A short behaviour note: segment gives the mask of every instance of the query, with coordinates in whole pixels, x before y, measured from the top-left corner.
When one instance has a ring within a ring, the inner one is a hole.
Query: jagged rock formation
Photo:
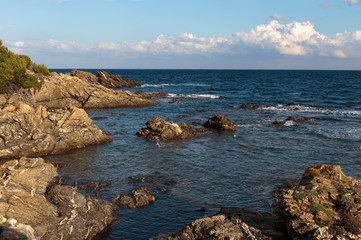
[[[226,119],[224,115],[216,114],[215,116],[207,121],[203,124],[204,127],[211,128],[223,131],[235,131],[236,129],[233,123],[228,119]]]
[[[94,84],[99,84],[104,86],[108,88],[128,88],[137,87],[141,86],[141,84],[133,80],[129,79],[124,79],[119,75],[111,75],[109,74],[105,71],[98,71],[96,76],[91,73],[77,70],[72,70],[70,74],[72,76],[74,76],[87,81]]]
[[[289,235],[294,239],[361,239],[361,181],[344,175],[340,166],[324,165],[318,165],[308,168],[305,172],[300,183],[286,186],[281,189],[280,200],[278,206],[280,213],[285,217],[288,229]]]
[[[62,74],[52,73],[51,77],[46,77],[40,89],[36,91],[32,91],[34,104],[40,104],[52,108],[61,108],[65,106],[75,106],[81,108],[103,108],[126,107],[139,107],[159,104],[156,101],[142,98],[128,91],[116,90],[109,89],[99,84],[92,84],[85,80],[82,80],[77,77]]]
[[[0,111],[0,158],[13,158],[43,156],[50,154],[58,154],[72,149],[81,148],[87,145],[104,143],[112,141],[108,135],[95,125],[91,124],[92,121],[84,110],[74,107],[67,109],[60,109],[50,110],[43,106],[33,107],[22,102],[5,105]]]
[[[178,232],[165,235],[161,234],[154,238],[156,240],[199,240],[203,239],[216,240],[226,240],[230,239],[235,240],[244,240],[249,239],[253,240],[260,239],[265,240],[269,240],[274,239],[271,237],[263,233],[258,229],[249,226],[238,218],[230,217],[220,214],[210,217],[205,217],[196,220],[190,223],[185,225],[182,230]]]
[[[171,140],[174,139],[184,139],[196,137],[198,136],[196,129],[194,126],[183,123],[179,125],[173,122],[167,122],[163,119],[157,116],[146,123],[147,128],[142,128],[138,130],[137,135],[147,139]]]
[[[150,190],[148,186],[142,186],[132,191],[131,195],[123,195],[115,197],[113,200],[117,205],[121,207],[132,208],[140,208],[148,206],[150,204],[155,201],[155,197]]]
[[[99,233],[103,231],[112,223],[113,219],[112,214],[115,208],[111,203],[78,193],[77,190],[69,186],[49,186],[57,175],[56,168],[51,164],[45,163],[43,159],[39,158],[22,158],[19,160],[10,160],[0,166],[0,222],[1,228],[0,235],[0,239],[27,239],[31,240],[39,239],[43,240],[64,239],[92,239]]]

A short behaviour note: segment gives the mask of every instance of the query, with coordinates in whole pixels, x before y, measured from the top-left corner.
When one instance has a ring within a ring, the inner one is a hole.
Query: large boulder
[[[82,195],[75,188],[68,186],[49,186],[54,182],[54,178],[57,174],[56,168],[51,164],[45,163],[43,159],[39,158],[22,158],[19,160],[10,160],[0,166],[0,190],[1,194],[0,203],[0,222],[1,228],[0,235],[0,239],[27,239],[31,240],[39,239],[43,240],[62,239],[92,239],[99,233],[103,231],[111,224],[114,219],[112,215],[115,209],[114,205],[103,200],[99,200],[94,197]]]
[[[138,130],[137,135],[147,139],[164,140],[181,139],[185,139],[194,137],[198,136],[196,128],[194,126],[183,123],[179,125],[173,122],[167,122],[163,119],[157,116],[146,123],[147,128],[142,128]]]
[[[43,156],[50,154],[58,154],[73,149],[84,147],[88,145],[106,143],[111,141],[107,133],[102,131],[95,125],[91,124],[92,121],[84,110],[74,107],[67,109],[62,109],[50,110],[41,105],[35,108],[22,102],[18,102],[17,104],[13,105],[8,104],[0,110],[0,158],[13,158]]]
[[[286,221],[289,235],[294,239],[361,239],[361,181],[347,176],[342,171],[340,166],[328,165],[317,165],[307,169],[304,174],[300,183],[294,184],[290,184],[282,188],[280,194],[280,200],[278,206],[279,211]]]
[[[82,71],[76,70],[72,70],[70,73],[71,76],[74,76],[79,78],[80,79],[88,81],[90,83],[95,84],[99,84],[98,81],[98,77],[97,77],[93,74],[89,72]]]
[[[211,118],[203,124],[204,127],[211,128],[223,131],[235,131],[236,129],[233,123],[223,115],[217,114],[215,116]]]
[[[104,71],[98,71],[97,73],[98,81],[100,84],[106,87],[111,88],[130,88],[137,87],[141,86],[141,84],[133,80],[129,79],[124,79],[119,75],[111,75]]]

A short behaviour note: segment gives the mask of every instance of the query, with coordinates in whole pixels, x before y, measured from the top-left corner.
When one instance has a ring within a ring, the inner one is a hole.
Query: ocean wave
[[[187,84],[183,83],[185,84],[144,84],[140,87],[161,87],[176,86],[208,86],[208,84],[196,84],[198,83]]]
[[[325,109],[318,107],[295,105],[287,106],[289,105],[277,104],[279,105],[262,107],[262,110],[279,111],[288,111],[307,112],[319,113],[328,114],[336,114],[349,115],[353,115],[358,116],[356,115],[361,115],[361,110],[335,110]]]
[[[168,97],[175,98],[204,98],[217,99],[221,97],[222,96],[210,94],[180,94],[168,93]]]

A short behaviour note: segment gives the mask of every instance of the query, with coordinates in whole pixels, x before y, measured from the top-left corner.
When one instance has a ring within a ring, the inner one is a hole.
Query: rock
[[[224,115],[216,114],[215,116],[204,123],[203,126],[209,128],[217,129],[223,131],[235,131],[236,129],[234,125],[230,120],[226,119]]]
[[[176,139],[183,139],[197,137],[198,135],[195,127],[194,126],[183,123],[181,125],[171,122],[167,122],[163,119],[157,116],[146,123],[147,128],[142,128],[138,130],[137,135],[147,139],[171,140]]]
[[[251,105],[253,104],[246,103],[248,104],[243,104],[241,105],[241,109],[253,110],[257,110],[261,109],[261,106],[257,104]]]
[[[360,216],[361,202],[361,181],[344,175],[340,166],[328,165],[317,165],[307,169],[303,175],[301,181],[297,184],[289,185],[281,188],[281,198],[277,206],[280,214],[286,220],[289,235],[294,239],[361,239],[361,224],[359,220]]]
[[[136,94],[136,95],[145,99],[160,97],[167,97],[168,95],[168,94],[162,91],[163,92],[153,93],[146,93],[139,91],[138,91],[134,93]]]
[[[91,73],[90,72],[86,72],[77,70],[72,70],[70,73],[71,76],[78,77],[79,79],[88,81],[90,83],[95,84],[99,84],[98,81],[98,77],[97,77]]]
[[[169,240],[187,240],[216,239],[225,240],[230,239],[235,240],[250,239],[254,240],[257,239],[270,240],[274,238],[262,233],[260,230],[249,226],[238,218],[228,217],[222,214],[221,214],[210,217],[205,217],[196,220],[190,223],[185,225],[181,231],[173,233],[167,235],[161,234],[154,238],[156,240],[166,239]]]
[[[300,119],[295,119],[297,118],[290,116],[292,117],[288,117],[286,120],[282,121],[276,121],[272,122],[272,124],[280,126],[283,126],[288,122],[302,123],[311,121],[313,120],[309,117],[305,117]]]
[[[56,168],[51,164],[45,163],[43,159],[39,158],[22,158],[19,160],[11,160],[6,162],[0,166],[0,190],[1,194],[0,203],[0,222],[2,230],[0,233],[0,239],[42,239],[46,240],[59,239],[92,239],[99,233],[105,230],[113,221],[112,213],[114,212],[115,208],[111,203],[78,193],[75,189],[69,186],[49,186],[57,175]]]
[[[133,190],[131,195],[125,195],[119,196],[113,199],[113,200],[117,205],[121,207],[132,208],[140,208],[148,206],[150,204],[155,201],[155,197],[151,192],[148,186],[141,186],[134,190]]]
[[[201,112],[207,112],[207,110],[203,109],[197,109],[194,111]]]
[[[60,108],[73,106],[81,108],[103,108],[126,107],[139,107],[159,104],[156,101],[142,98],[128,91],[116,90],[109,89],[99,84],[92,84],[87,80],[82,80],[79,78],[61,74],[52,73],[52,76],[46,77],[42,86],[39,90],[30,90],[34,104],[38,105],[40,104],[50,108]]]
[[[84,110],[75,107],[68,109],[62,109],[50,110],[41,105],[35,108],[22,102],[18,102],[14,111],[8,111],[4,112],[0,109],[0,140],[0,158],[14,158],[27,157],[44,156],[50,154],[58,154],[72,149],[81,148],[93,144],[98,144],[110,142],[111,140],[107,134],[91,123],[92,121]]]
[[[141,84],[137,82],[130,79],[123,79],[118,75],[109,75],[107,72],[103,71],[98,71],[97,73],[98,81],[100,84],[106,87],[111,88],[130,88],[137,87],[141,86]]]

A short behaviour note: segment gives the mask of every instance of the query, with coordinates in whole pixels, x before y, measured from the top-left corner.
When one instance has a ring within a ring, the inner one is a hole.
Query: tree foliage
[[[20,87],[27,88],[39,86],[39,82],[36,77],[26,74],[26,70],[29,69],[36,73],[47,75],[51,75],[48,69],[44,64],[38,65],[33,63],[29,57],[24,55],[19,55],[12,52],[2,45],[2,41],[0,39],[0,93],[7,93],[9,84],[15,85],[20,88]]]

